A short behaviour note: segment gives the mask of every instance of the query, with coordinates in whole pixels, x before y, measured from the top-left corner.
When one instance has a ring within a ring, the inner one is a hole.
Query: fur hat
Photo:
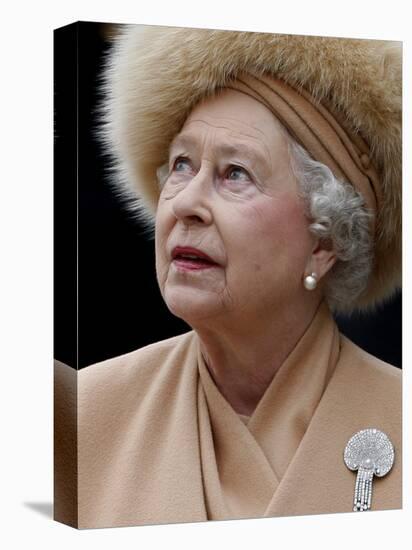
[[[384,41],[176,28],[128,26],[121,30],[105,72],[105,88],[103,138],[115,161],[116,175],[122,190],[131,190],[137,200],[133,202],[136,210],[148,220],[153,219],[159,195],[156,170],[168,161],[168,147],[194,106],[202,99],[228,84],[243,72],[257,76],[268,74],[281,79],[297,89],[304,89],[318,102],[326,106],[348,132],[360,135],[369,146],[371,159],[379,174],[382,200],[377,213],[374,250],[375,256],[373,272],[366,290],[356,304],[359,309],[371,307],[393,294],[401,283],[401,91],[401,43]]]

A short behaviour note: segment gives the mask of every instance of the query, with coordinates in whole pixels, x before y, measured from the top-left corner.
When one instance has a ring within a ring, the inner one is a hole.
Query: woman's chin
[[[191,326],[193,326],[200,321],[212,318],[222,312],[222,304],[219,297],[209,292],[204,292],[197,290],[183,292],[173,289],[167,289],[164,296],[167,307],[173,315],[182,319]]]

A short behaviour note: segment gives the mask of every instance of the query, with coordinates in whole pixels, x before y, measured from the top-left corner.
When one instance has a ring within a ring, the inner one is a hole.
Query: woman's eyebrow
[[[262,163],[263,162],[268,163],[269,161],[265,148],[257,146],[253,144],[248,144],[237,142],[232,144],[224,143],[219,148],[223,155],[231,157],[234,156],[234,157],[238,156],[247,158],[254,162]]]
[[[180,147],[186,148],[190,148],[196,145],[196,137],[189,134],[177,134],[173,140],[171,142],[169,148],[169,154],[174,149]]]

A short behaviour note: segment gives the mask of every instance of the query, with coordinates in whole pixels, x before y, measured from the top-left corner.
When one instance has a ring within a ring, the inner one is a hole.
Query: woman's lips
[[[172,262],[176,268],[186,271],[196,271],[218,267],[218,264],[204,252],[198,249],[191,247],[186,247],[176,246],[172,252]]]

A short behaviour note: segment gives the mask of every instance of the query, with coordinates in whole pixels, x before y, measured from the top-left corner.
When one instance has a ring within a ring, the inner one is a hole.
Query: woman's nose
[[[210,205],[212,182],[212,175],[208,173],[210,171],[201,169],[176,195],[172,200],[172,209],[174,214],[177,219],[182,221],[186,224],[191,224],[200,223],[208,225],[212,222],[212,214]]]

